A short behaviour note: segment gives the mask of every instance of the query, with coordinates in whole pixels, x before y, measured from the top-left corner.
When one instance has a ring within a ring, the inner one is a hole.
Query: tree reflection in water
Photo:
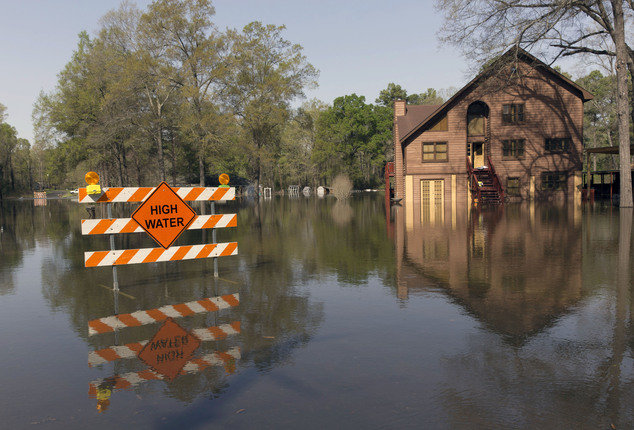
[[[345,206],[348,220],[342,226],[333,221],[332,215],[339,207],[331,201],[278,199],[248,204],[232,203],[216,207],[222,213],[238,212],[238,228],[218,230],[218,241],[239,240],[239,256],[220,259],[220,280],[214,282],[211,262],[187,261],[177,263],[133,265],[119,268],[120,284],[125,295],[118,296],[118,313],[127,313],[239,291],[242,301],[237,308],[211,314],[191,316],[178,321],[190,329],[240,321],[242,329],[238,336],[205,345],[196,353],[202,355],[240,345],[243,355],[238,369],[252,366],[259,371],[265,372],[288,361],[294,350],[307,344],[323,319],[323,304],[311,301],[310,292],[302,287],[308,279],[335,272],[343,281],[357,285],[364,283],[371,274],[377,273],[389,280],[393,265],[392,248],[386,247],[384,218],[362,199]],[[80,231],[80,219],[85,218],[84,207],[70,202],[59,202],[59,206],[51,205],[36,210],[49,212],[46,229],[55,236],[54,253],[42,266],[42,292],[53,310],[67,312],[76,332],[95,350],[151,338],[158,325],[127,328],[111,334],[87,337],[88,320],[115,314],[112,293],[107,288],[112,282],[110,268],[83,269],[83,251],[108,249],[107,237],[84,237]],[[189,402],[202,395],[219,396],[229,384],[224,368],[207,368],[201,373],[184,375],[165,385],[164,394]],[[144,366],[137,360],[127,359],[101,365],[95,368],[99,377],[142,370]],[[153,242],[140,233],[116,236],[117,249],[153,246]],[[27,212],[13,215],[12,232],[22,228],[20,222],[36,223],[33,208],[25,205],[19,209]],[[367,246],[350,249],[348,245],[367,229],[369,223],[373,232],[365,241]],[[179,243],[200,243],[206,238],[199,232],[188,231]],[[115,205],[115,216],[125,216],[135,208],[131,205]],[[152,392],[149,383],[134,388],[142,395]],[[16,258],[20,258],[24,247],[14,247]],[[23,232],[20,237],[34,237]]]

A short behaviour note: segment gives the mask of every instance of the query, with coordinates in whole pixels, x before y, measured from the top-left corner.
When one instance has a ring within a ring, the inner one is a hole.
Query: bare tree
[[[629,39],[625,29],[632,30],[634,15],[634,0],[437,0],[437,8],[444,13],[445,19],[440,35],[441,41],[459,46],[475,61],[489,60],[512,47],[522,48],[548,58],[553,62],[559,58],[578,54],[607,56],[615,58],[617,79],[617,107],[619,138],[621,195],[620,207],[632,207],[629,124],[630,120],[627,87],[627,70],[634,77],[634,51],[627,43]]]

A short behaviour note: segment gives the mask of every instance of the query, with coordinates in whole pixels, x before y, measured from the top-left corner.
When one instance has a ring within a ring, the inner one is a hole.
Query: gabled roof
[[[406,115],[397,117],[397,123],[399,127],[400,135],[400,141],[403,142],[418,130],[424,126],[438,119],[443,115],[464,95],[476,85],[493,75],[495,71],[515,56],[518,59],[530,64],[536,68],[540,68],[552,75],[557,79],[561,81],[562,85],[567,87],[585,102],[594,98],[592,94],[568,78],[521,48],[512,48],[497,58],[472,80],[441,105],[406,105]]]
[[[422,123],[442,105],[407,105],[406,115],[400,116],[396,118],[399,131],[402,135],[408,134],[415,129],[418,125]]]

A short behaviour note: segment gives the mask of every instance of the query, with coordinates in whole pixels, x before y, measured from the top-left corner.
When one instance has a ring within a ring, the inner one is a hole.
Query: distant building
[[[512,199],[546,199],[580,198],[578,187],[581,183],[583,127],[583,103],[593,98],[590,93],[525,51],[513,49],[498,58],[481,73],[442,105],[407,105],[405,101],[397,100],[394,106],[395,186],[396,197],[403,199],[405,205],[444,206],[448,202],[464,201],[495,202]]]

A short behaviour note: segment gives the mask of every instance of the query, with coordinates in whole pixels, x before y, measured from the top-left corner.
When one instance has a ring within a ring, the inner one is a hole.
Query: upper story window
[[[469,105],[467,112],[467,136],[478,136],[485,135],[486,131],[486,121],[488,117],[489,111],[488,107],[485,103],[480,101],[477,101]]]
[[[524,154],[524,139],[515,139],[513,140],[502,140],[502,146],[503,158],[510,159],[514,159],[523,158]]]
[[[447,142],[423,142],[422,162],[436,162],[440,161],[444,162],[448,160],[447,153]]]
[[[430,131],[448,131],[448,120],[446,115],[445,115],[435,124],[428,130]]]
[[[502,120],[504,124],[514,124],[524,122],[525,118],[524,111],[524,104],[503,104],[502,107]]]
[[[547,138],[545,141],[545,151],[548,153],[559,153],[568,152],[571,146],[571,138]]]

